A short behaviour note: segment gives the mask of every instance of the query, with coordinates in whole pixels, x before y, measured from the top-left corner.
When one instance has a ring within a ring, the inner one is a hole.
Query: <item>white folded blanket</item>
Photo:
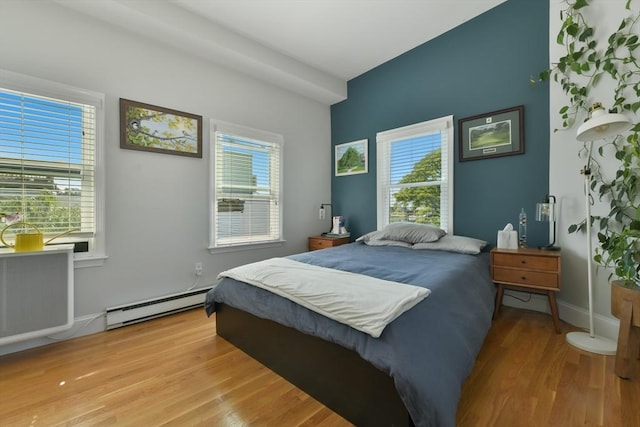
[[[220,273],[218,278],[226,277],[245,282],[272,292],[325,316],[368,334],[376,338],[380,336],[386,325],[411,308],[430,294],[430,290],[422,287],[383,280],[359,274],[312,265],[283,258],[274,258],[238,267]]]

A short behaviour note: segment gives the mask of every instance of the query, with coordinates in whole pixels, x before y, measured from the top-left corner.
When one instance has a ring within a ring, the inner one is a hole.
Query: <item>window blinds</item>
[[[403,221],[433,224],[450,231],[452,218],[452,174],[451,149],[453,134],[451,116],[443,118],[377,133],[378,229],[389,223]]]
[[[96,127],[96,106],[87,104],[48,97],[8,89],[0,88],[0,213],[22,213],[23,220],[38,226],[43,233],[56,233],[74,228],[79,230],[79,234],[90,236],[95,232],[95,162]]]
[[[213,201],[214,225],[213,247],[244,245],[281,240],[281,143],[274,138],[270,141],[263,138],[252,138],[247,136],[248,132],[232,132],[219,126],[214,133],[215,141],[214,170],[214,197]]]

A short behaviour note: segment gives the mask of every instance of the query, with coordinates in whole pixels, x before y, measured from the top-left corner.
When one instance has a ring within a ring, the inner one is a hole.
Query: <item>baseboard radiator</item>
[[[106,319],[107,329],[113,329],[152,319],[203,306],[206,292],[212,287],[206,287],[179,293],[129,304],[122,305],[106,309]]]

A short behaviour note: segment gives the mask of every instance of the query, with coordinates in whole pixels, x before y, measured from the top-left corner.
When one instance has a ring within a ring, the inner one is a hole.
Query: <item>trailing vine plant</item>
[[[592,217],[588,219],[599,227],[598,236],[599,243],[593,259],[601,265],[614,268],[612,274],[625,281],[640,286],[640,124],[637,114],[640,109],[640,66],[636,56],[640,45],[639,36],[639,26],[640,14],[631,10],[632,0],[626,0],[625,8],[630,14],[620,22],[617,30],[608,37],[606,46],[602,47],[598,44],[596,27],[590,24],[585,16],[589,8],[589,0],[566,0],[560,16],[562,24],[555,41],[567,51],[551,68],[538,74],[541,81],[551,80],[559,85],[568,97],[568,103],[559,109],[563,129],[572,128],[578,117],[586,116],[592,102],[591,91],[604,78],[609,78],[614,82],[613,101],[610,112],[622,112],[635,121],[626,137],[620,136],[598,148],[599,157],[605,156],[605,146],[610,144],[620,165],[613,179],[601,175],[598,161],[585,146],[583,150],[588,153],[587,166],[592,191],[596,191],[601,201],[609,202],[609,212],[605,215]],[[571,225],[568,232],[584,231],[586,219],[580,223]],[[612,1],[607,3],[607,7],[613,7]],[[531,84],[536,84],[532,77]]]

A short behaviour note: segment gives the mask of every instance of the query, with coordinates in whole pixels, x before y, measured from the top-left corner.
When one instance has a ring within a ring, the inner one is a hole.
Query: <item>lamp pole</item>
[[[590,140],[588,150],[587,164],[581,172],[584,176],[585,194],[586,220],[587,248],[587,260],[588,272],[587,270],[588,286],[589,326],[589,334],[591,338],[595,338],[593,315],[593,280],[592,273],[593,269],[592,260],[592,245],[591,224],[590,179],[591,171],[590,167],[593,142]]]
[[[591,230],[591,198],[590,194],[591,158],[591,154],[593,142],[589,141],[588,150],[587,165],[580,171],[584,176],[585,193],[587,252],[587,258],[588,300],[589,332],[571,332],[566,335],[567,342],[573,346],[582,350],[598,354],[609,355],[615,355],[617,344],[612,340],[595,335],[594,325],[593,292],[592,239]]]

